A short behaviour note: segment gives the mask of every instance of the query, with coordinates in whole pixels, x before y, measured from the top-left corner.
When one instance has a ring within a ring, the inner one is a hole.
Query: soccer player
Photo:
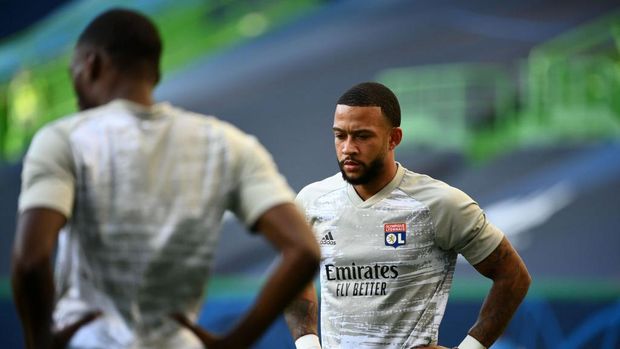
[[[154,103],[152,92],[158,81],[161,43],[157,29],[149,19],[134,11],[115,9],[98,15],[79,36],[70,70],[81,112],[48,124],[37,133],[24,160],[17,229],[13,254],[12,275],[13,295],[22,323],[27,348],[234,348],[246,348],[255,341],[291,300],[310,282],[319,264],[319,248],[309,227],[295,205],[293,194],[267,152],[256,139],[220,120],[182,110],[165,103]],[[228,208],[251,229],[262,233],[282,254],[282,259],[265,283],[254,304],[240,322],[226,335],[214,335],[195,325],[210,272],[223,214]],[[55,283],[50,260],[58,240]]]
[[[461,254],[483,275],[493,280],[493,285],[482,307],[477,321],[465,335],[459,349],[479,349],[489,347],[502,333],[527,291],[531,280],[524,263],[503,234],[489,222],[477,203],[461,191],[431,177],[410,171],[396,161],[394,152],[404,135],[400,127],[400,106],[394,94],[384,85],[370,82],[357,85],[344,93],[337,102],[333,126],[335,146],[340,173],[307,186],[298,194],[297,199],[314,231],[322,252],[320,271],[321,305],[321,333],[323,349],[444,348],[437,344],[439,327],[449,295],[457,254]],[[287,322],[299,349],[320,348],[317,333],[317,300],[312,284],[285,312]]]

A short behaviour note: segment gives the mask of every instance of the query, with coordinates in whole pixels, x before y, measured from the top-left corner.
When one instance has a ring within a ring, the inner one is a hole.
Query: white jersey
[[[483,212],[473,200],[461,191],[429,177],[409,171],[399,165],[395,178],[379,192],[364,202],[351,185],[345,182],[339,174],[305,187],[298,195],[297,199],[314,231],[321,247],[322,256],[320,273],[321,307],[321,336],[324,349],[402,349],[437,343],[439,326],[448,300],[457,254],[461,253],[472,264],[476,264],[488,256],[499,244],[503,237],[501,232],[487,221]]]
[[[73,322],[89,310],[102,310],[103,316],[81,329],[72,340],[70,348],[203,348],[197,338],[170,318],[169,314],[180,311],[195,321],[202,302],[206,282],[210,272],[223,214],[229,208],[250,228],[268,208],[293,200],[293,193],[277,170],[269,154],[256,140],[223,121],[177,109],[165,103],[146,108],[127,101],[117,100],[107,104],[51,123],[37,133],[25,158],[19,207],[20,211],[36,207],[52,208],[69,218],[60,238],[56,269],[58,300],[54,315],[56,325],[62,326]]]

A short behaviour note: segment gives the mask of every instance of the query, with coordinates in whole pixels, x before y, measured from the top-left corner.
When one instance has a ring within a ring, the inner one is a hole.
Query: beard
[[[361,174],[356,178],[352,178],[348,176],[344,170],[344,162],[347,160],[355,160],[353,159],[345,159],[338,162],[341,173],[344,180],[353,185],[362,185],[367,184],[377,178],[382,171],[384,167],[384,160],[383,156],[379,155],[368,164],[363,163],[356,160],[362,168]]]

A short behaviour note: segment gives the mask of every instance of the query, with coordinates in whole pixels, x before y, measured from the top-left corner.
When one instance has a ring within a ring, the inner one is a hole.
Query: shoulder
[[[69,139],[72,131],[79,123],[82,118],[81,112],[63,117],[48,123],[39,129],[35,134],[30,145],[28,153],[29,156],[35,155],[41,153],[45,153],[56,152],[61,150],[65,151],[69,149]]]
[[[206,139],[214,146],[220,145],[233,158],[242,158],[249,159],[254,156],[263,157],[264,150],[262,145],[256,137],[240,129],[236,126],[229,122],[212,115],[198,113],[186,110],[166,103],[162,108],[166,114],[171,116],[174,123],[181,129],[184,134],[188,134],[201,139]]]
[[[334,191],[339,190],[345,188],[347,184],[342,177],[341,173],[337,173],[337,174],[316,182],[307,185],[299,192],[297,196],[296,201],[303,206],[306,207],[318,198]]]
[[[416,173],[407,169],[400,187],[401,190],[410,196],[426,205],[429,209],[434,210],[441,208],[456,208],[461,205],[470,203],[473,201],[465,192],[442,181],[423,174]]]
[[[55,133],[68,139],[72,134],[85,128],[94,129],[100,128],[102,124],[112,119],[110,114],[120,114],[117,106],[112,103],[108,103],[108,104],[78,112],[59,118],[47,124],[36,133],[45,134]]]
[[[192,111],[164,102],[159,106],[159,110],[163,113],[174,117],[174,120],[184,123],[198,125],[196,124],[208,125],[227,132],[236,133],[244,133],[229,122],[222,120],[213,115],[200,113]]]
[[[417,173],[407,170],[401,183],[400,188],[403,192],[423,205],[429,210],[432,216],[436,218],[443,217],[450,217],[461,214],[478,206],[476,202],[468,195],[461,190],[446,183],[426,175]]]
[[[181,109],[177,107],[169,107],[174,110],[176,114],[176,118],[191,126],[203,126],[209,129],[213,135],[218,135],[224,138],[231,143],[237,143],[246,144],[256,142],[258,142],[256,138],[248,133],[240,129],[236,126],[229,122],[212,115],[198,113]]]

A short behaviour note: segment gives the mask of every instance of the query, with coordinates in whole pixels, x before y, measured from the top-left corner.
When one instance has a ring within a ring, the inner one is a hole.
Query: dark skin
[[[372,158],[383,158],[385,173],[367,183],[354,186],[361,199],[366,200],[381,190],[393,177],[396,171],[396,164],[394,160],[394,150],[403,137],[399,128],[393,128],[382,114],[380,107],[355,107],[338,105],[335,112],[333,129],[338,160],[353,158],[358,162],[369,163]],[[493,284],[483,304],[477,321],[469,331],[470,335],[488,348],[498,339],[505,329],[517,308],[525,296],[531,282],[531,278],[523,261],[505,236],[497,248],[481,262],[474,266],[479,273],[492,280]],[[292,336],[296,339],[304,335],[317,333],[318,302],[314,286],[310,284],[287,309],[285,315]],[[347,169],[351,177],[360,176],[363,169],[354,164]],[[418,348],[434,349],[447,347],[432,345]]]
[[[483,304],[478,318],[474,326],[470,329],[469,334],[480,341],[485,347],[490,347],[504,331],[519,305],[525,297],[531,283],[531,277],[523,261],[505,237],[498,247],[485,259],[480,263],[474,266],[478,272],[493,281],[493,285]]]
[[[312,278],[318,267],[320,252],[312,232],[302,216],[293,204],[280,204],[266,211],[257,221],[254,226],[282,255],[280,262],[263,287],[253,306],[235,328],[225,335],[216,335],[198,327],[181,314],[170,314],[180,325],[189,329],[210,349],[225,348],[249,348]],[[83,326],[97,319],[101,314],[97,311],[87,314],[75,323],[62,329],[52,329],[52,315],[54,308],[54,290],[52,259],[60,231],[67,221],[64,215],[53,209],[41,207],[28,209],[19,215],[12,259],[12,283],[14,299],[24,331],[26,348],[47,349],[65,348],[74,334]],[[132,76],[118,70],[110,58],[104,51],[88,46],[78,46],[71,66],[71,73],[81,110],[105,104],[118,97],[147,106],[153,103],[152,92],[159,77],[147,73],[153,69],[137,69]]]
[[[96,319],[101,314],[98,312],[87,313],[78,321],[62,329],[52,329],[52,315],[54,300],[53,268],[51,259],[59,232],[66,222],[66,218],[57,211],[41,208],[26,210],[18,220],[17,231],[13,251],[12,267],[11,271],[14,300],[22,321],[27,348],[65,348],[72,336],[83,326]]]
[[[297,208],[290,204],[285,204],[270,210],[260,218],[256,226],[274,246],[282,252],[282,259],[278,266],[264,286],[253,307],[236,327],[225,336],[220,337],[202,329],[191,322],[181,314],[171,314],[174,319],[197,335],[209,349],[228,348],[247,348],[258,339],[267,328],[304,287],[314,274],[318,265],[320,252],[312,234]],[[308,246],[303,248],[296,247],[299,245]],[[303,231],[302,236],[296,235]]]
[[[149,106],[155,102],[152,95],[160,75],[145,67],[138,66],[130,73],[117,69],[110,56],[104,50],[86,44],[76,46],[70,69],[70,73],[75,91],[78,98],[78,105],[80,110],[92,108],[105,104],[117,98],[122,98],[142,105]]]
[[[174,319],[197,335],[208,348],[247,348],[259,337],[284,309],[289,302],[301,291],[314,274],[318,265],[319,251],[310,229],[297,209],[291,204],[283,204],[270,209],[257,220],[256,227],[282,254],[282,259],[278,266],[264,286],[253,307],[233,330],[223,336],[214,335],[192,323],[183,314],[170,314]],[[52,257],[60,229],[67,223],[65,216],[55,210],[44,208],[28,209],[20,215],[13,252],[12,275],[13,292],[16,305],[22,321],[27,348],[64,348],[75,333],[84,325],[96,319],[101,314],[98,312],[88,313],[81,319],[68,327],[57,330],[52,330],[52,314],[54,306],[54,288],[52,266]]]
[[[493,284],[483,304],[476,322],[473,327],[469,330],[468,334],[476,339],[487,348],[495,342],[504,331],[519,305],[524,298],[531,282],[531,278],[524,263],[507,239],[503,238],[499,246],[484,260],[474,266],[479,273],[492,280]],[[445,348],[440,346],[429,346],[421,348]]]
[[[292,337],[296,339],[305,335],[311,334],[318,335],[318,302],[315,288],[312,283],[302,291],[302,293],[286,308],[285,315],[285,319],[290,330]]]

